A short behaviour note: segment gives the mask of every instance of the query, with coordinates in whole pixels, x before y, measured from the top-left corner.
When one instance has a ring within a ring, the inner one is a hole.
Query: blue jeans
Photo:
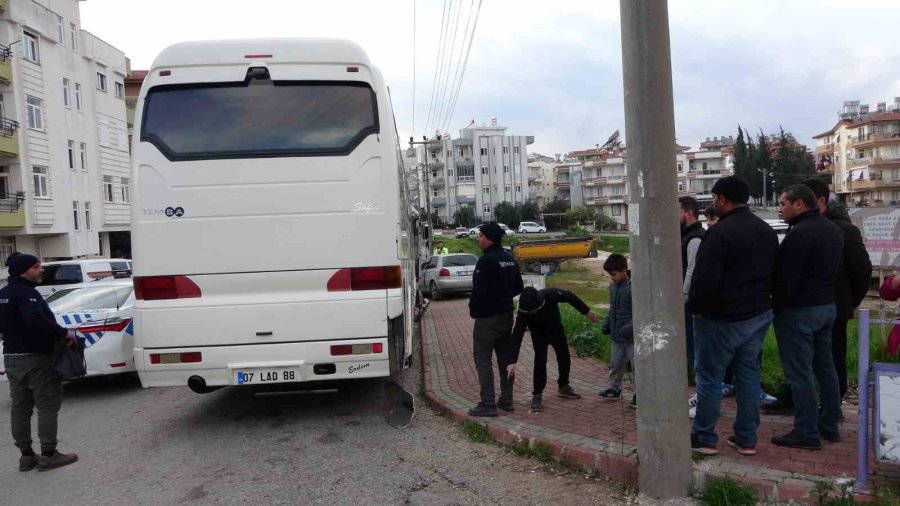
[[[774,319],[780,358],[786,379],[789,384],[796,411],[794,429],[799,436],[806,439],[818,439],[820,430],[836,432],[841,418],[841,400],[839,383],[831,349],[832,332],[836,315],[835,304],[821,306],[790,309],[780,313]],[[819,398],[817,403],[816,379],[819,384]]]
[[[696,378],[698,401],[697,409],[693,424],[693,432],[703,445],[716,446],[719,439],[715,429],[720,413],[723,380],[727,368],[731,363],[737,404],[737,413],[733,428],[738,443],[747,446],[755,446],[757,439],[757,429],[759,425],[760,373],[759,352],[772,319],[772,311],[767,311],[759,315],[745,320],[733,322],[722,322],[700,317],[693,318],[696,355]]]

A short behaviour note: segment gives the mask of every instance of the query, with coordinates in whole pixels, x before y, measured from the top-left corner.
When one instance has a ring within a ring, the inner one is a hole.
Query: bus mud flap
[[[399,429],[405,429],[411,424],[415,414],[415,409],[413,396],[399,385],[393,381],[388,380],[383,383],[384,387],[384,393],[383,397],[386,410],[385,418],[388,424]]]

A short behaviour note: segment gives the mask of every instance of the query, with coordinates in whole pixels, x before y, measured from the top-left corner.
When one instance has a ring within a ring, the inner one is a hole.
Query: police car
[[[59,324],[76,332],[79,336],[84,337],[86,346],[85,357],[87,364],[87,376],[101,376],[135,371],[133,352],[133,340],[134,336],[132,318],[135,298],[131,279],[89,282],[62,287],[50,295],[46,299]],[[0,381],[7,381],[2,361],[0,361]]]

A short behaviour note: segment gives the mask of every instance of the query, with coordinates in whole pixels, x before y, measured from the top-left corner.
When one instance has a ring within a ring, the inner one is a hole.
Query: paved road
[[[16,471],[18,451],[10,442],[8,383],[0,383],[0,504],[173,504],[177,503],[334,504],[624,504],[628,499],[620,487],[510,454],[497,446],[470,442],[453,423],[420,406],[416,421],[408,430],[397,430],[384,423],[380,382],[359,383],[337,393],[263,396],[232,388],[200,396],[184,388],[142,390],[134,378],[88,380],[67,386],[60,421],[60,450],[77,452],[82,459],[73,466],[45,473]],[[415,392],[419,374],[411,370],[402,380]]]

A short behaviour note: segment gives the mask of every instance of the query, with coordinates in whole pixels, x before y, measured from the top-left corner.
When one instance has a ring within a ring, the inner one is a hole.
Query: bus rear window
[[[140,141],[151,142],[171,161],[212,159],[305,156],[336,156],[348,154],[370,134],[379,132],[379,126],[375,93],[367,83],[355,82],[308,81],[249,81],[240,83],[158,86],[150,89],[145,99]]]

